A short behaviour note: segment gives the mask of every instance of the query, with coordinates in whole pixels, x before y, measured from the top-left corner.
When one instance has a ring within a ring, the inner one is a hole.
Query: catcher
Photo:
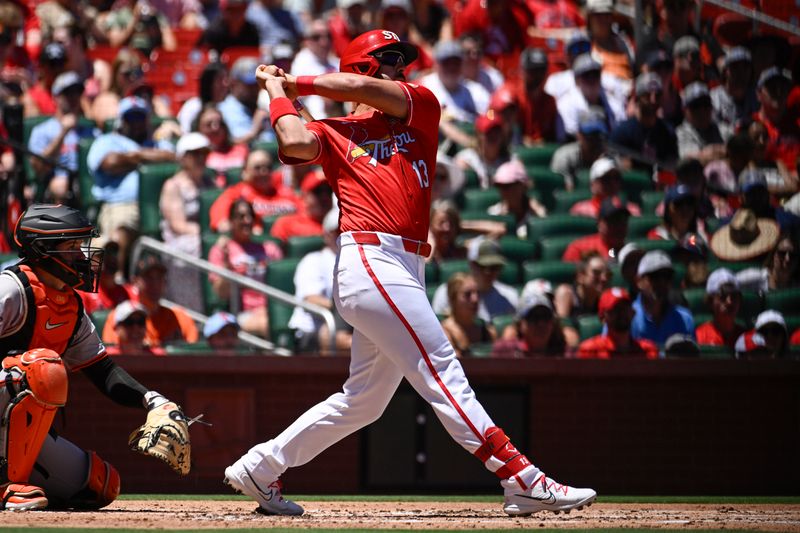
[[[102,261],[102,249],[91,246],[91,239],[98,236],[95,227],[77,210],[61,205],[33,205],[21,215],[15,230],[15,240],[19,246],[21,260],[14,266],[0,273],[0,380],[4,385],[0,389],[0,509],[29,510],[48,508],[99,509],[111,503],[120,493],[120,477],[115,468],[92,451],[86,451],[49,430],[57,409],[66,403],[68,386],[67,372],[80,370],[107,396],[117,403],[129,407],[142,406],[148,410],[146,423],[131,434],[129,444],[133,450],[161,459],[181,475],[188,474],[191,464],[188,422],[178,406],[155,391],[150,391],[109,358],[93,324],[84,311],[76,289],[96,292]]]

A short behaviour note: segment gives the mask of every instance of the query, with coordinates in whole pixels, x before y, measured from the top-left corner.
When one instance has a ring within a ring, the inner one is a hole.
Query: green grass
[[[747,504],[800,504],[800,496],[604,496],[600,495],[597,503],[664,504]],[[458,502],[499,503],[502,499],[502,495],[303,495],[291,494],[291,498],[300,501],[356,501],[379,502]],[[124,494],[119,497],[120,500],[199,500],[224,501],[247,500],[247,496],[222,494]]]

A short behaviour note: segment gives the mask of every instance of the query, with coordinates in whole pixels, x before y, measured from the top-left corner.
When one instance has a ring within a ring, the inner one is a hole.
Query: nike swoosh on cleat
[[[246,467],[243,467],[246,473],[249,477],[255,487],[259,492],[264,497],[266,501],[272,501],[274,494],[274,489],[271,489],[267,492],[263,491],[256,482],[252,475]]]
[[[552,505],[556,503],[556,498],[552,491],[548,491],[548,496],[545,498],[539,497],[529,496],[522,494],[516,494],[516,496],[540,502],[544,504]]]

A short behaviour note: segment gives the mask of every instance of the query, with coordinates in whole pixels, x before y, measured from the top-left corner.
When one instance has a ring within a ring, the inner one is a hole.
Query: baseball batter
[[[341,391],[310,409],[273,440],[256,445],[225,471],[226,481],[237,490],[255,499],[266,513],[302,515],[302,507],[282,497],[279,476],[289,468],[306,463],[334,443],[379,418],[404,377],[429,402],[450,435],[498,476],[505,491],[504,511],[510,515],[528,515],[539,510],[569,510],[591,504],[597,495],[592,489],[578,489],[555,483],[518,451],[480,405],[427,299],[424,284],[424,259],[431,253],[427,242],[432,179],[435,173],[440,105],[430,90],[404,81],[404,68],[418,56],[417,48],[385,30],[373,30],[355,38],[341,58],[341,73],[295,78],[276,67],[260,65],[256,74],[271,99],[270,112],[283,162],[320,164],[339,201],[341,234],[335,272],[334,301],[342,317],[354,327],[349,376]],[[352,115],[304,124],[290,101],[308,93],[354,103]]]
[[[91,238],[98,236],[95,227],[77,210],[62,205],[33,205],[23,213],[15,229],[15,239],[20,248],[21,262],[0,274],[0,392],[0,510],[34,510],[46,508],[98,509],[111,503],[119,494],[120,478],[115,468],[92,451],[84,450],[49,430],[57,409],[66,403],[68,388],[67,371],[81,371],[107,396],[121,405],[148,408],[147,422],[131,435],[130,447],[163,460],[180,474],[188,474],[190,466],[188,424],[177,405],[139,383],[108,357],[91,321],[85,313],[75,289],[96,292],[103,250],[91,247]]]

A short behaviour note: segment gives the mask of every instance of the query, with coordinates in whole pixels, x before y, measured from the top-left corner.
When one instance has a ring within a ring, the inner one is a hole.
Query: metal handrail
[[[254,290],[285,303],[299,307],[313,314],[321,316],[328,328],[329,336],[329,344],[331,351],[335,351],[335,340],[336,332],[334,318],[330,310],[315,304],[298,299],[293,295],[213,264],[203,259],[188,254],[170,247],[163,242],[143,235],[136,241],[131,257],[131,269],[137,264],[144,248],[149,249],[182,261],[201,271],[208,273],[213,273],[234,284]],[[193,313],[196,320],[204,315]],[[281,350],[268,342],[276,352]],[[281,353],[278,355],[291,355],[290,351],[284,350],[289,353]],[[263,342],[258,343],[259,347],[264,347]],[[242,340],[248,341],[245,337],[241,336]],[[198,320],[204,322],[205,318]]]
[[[796,36],[800,36],[800,28],[782,20],[760,12],[751,8],[745,7],[727,0],[700,0],[697,5],[698,13],[704,3],[708,3],[728,10],[751,19],[755,22],[768,25]]]

